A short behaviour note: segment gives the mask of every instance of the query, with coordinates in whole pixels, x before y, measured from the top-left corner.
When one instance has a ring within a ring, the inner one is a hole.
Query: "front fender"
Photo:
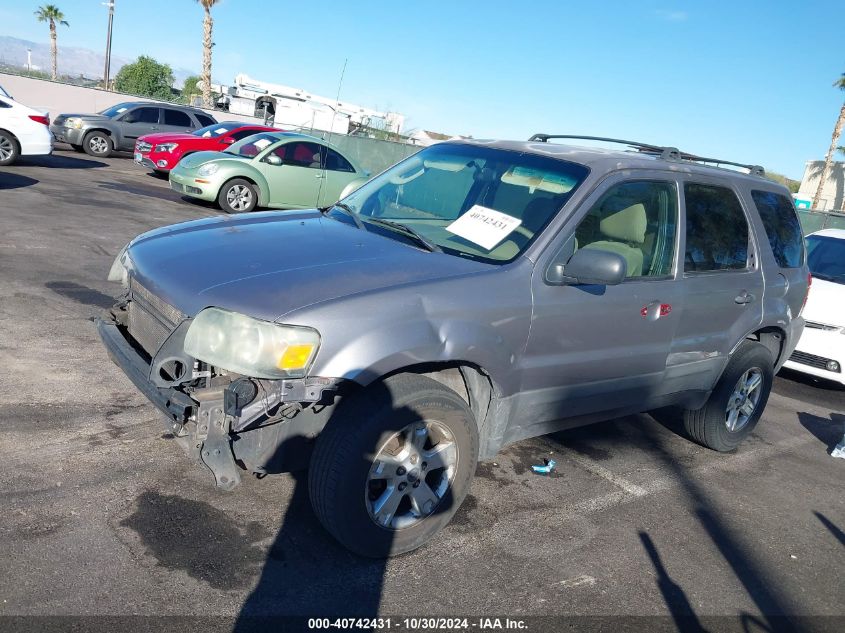
[[[258,206],[266,207],[269,203],[269,193],[270,189],[266,178],[260,171],[248,163],[238,160],[230,161],[225,159],[221,161],[221,169],[218,178],[221,187],[225,182],[238,177],[245,178],[255,183],[259,190],[259,197]]]
[[[523,281],[531,272],[527,263],[507,271],[501,270],[487,274],[462,276],[411,287],[389,289],[343,298],[295,311],[283,316],[282,322],[313,327],[321,334],[321,346],[310,375],[348,379],[365,386],[385,375],[410,366],[431,363],[468,363],[479,367],[488,373],[503,395],[509,395],[519,390],[521,375],[519,363],[527,341],[531,317],[530,286]]]

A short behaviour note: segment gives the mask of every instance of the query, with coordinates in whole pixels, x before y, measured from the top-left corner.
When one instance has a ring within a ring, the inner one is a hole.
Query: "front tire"
[[[255,209],[258,201],[258,193],[256,187],[250,182],[244,179],[236,178],[225,183],[219,192],[217,200],[221,209],[227,213],[242,213],[249,212]]]
[[[745,340],[734,353],[706,404],[699,409],[684,411],[684,423],[686,431],[693,440],[707,447],[720,452],[731,452],[751,433],[759,421],[768,399],[773,381],[773,358],[767,347],[755,341]]]
[[[15,136],[10,133],[0,129],[0,166],[5,166],[10,165],[16,162],[20,156],[21,149],[20,145]]]
[[[107,133],[99,131],[93,131],[85,135],[83,142],[83,149],[88,155],[99,158],[106,158],[110,156],[114,149],[114,144],[112,139]]]
[[[315,514],[329,533],[351,551],[367,557],[380,558],[408,552],[423,545],[448,524],[468,492],[478,460],[478,440],[476,422],[465,402],[458,394],[428,377],[400,373],[371,386],[343,403],[318,438],[309,469],[309,491]]]

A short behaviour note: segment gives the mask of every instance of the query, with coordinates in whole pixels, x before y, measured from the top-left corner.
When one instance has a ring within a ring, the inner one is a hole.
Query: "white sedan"
[[[806,322],[804,331],[795,350],[786,363],[785,367],[815,376],[845,384],[843,369],[845,365],[845,229],[826,229],[809,235],[806,239],[809,269],[813,278],[806,305],[802,314]]]
[[[0,86],[0,166],[5,166],[13,163],[22,155],[44,155],[52,153],[52,136],[49,130],[49,116],[45,113],[25,106],[15,101]]]

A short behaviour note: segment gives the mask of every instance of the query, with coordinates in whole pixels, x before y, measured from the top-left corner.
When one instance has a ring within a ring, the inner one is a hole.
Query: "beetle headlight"
[[[108,281],[119,282],[126,288],[128,288],[128,279],[127,252],[129,244],[127,244],[120,250],[111,267],[108,276]]]
[[[217,172],[219,168],[219,164],[215,163],[207,163],[198,168],[197,174],[198,176],[203,177],[211,176]]]
[[[277,324],[212,307],[203,310],[196,316],[187,331],[184,346],[185,352],[191,356],[219,368],[252,377],[273,379],[300,378],[306,375],[316,355],[320,341],[319,332],[310,328]]]

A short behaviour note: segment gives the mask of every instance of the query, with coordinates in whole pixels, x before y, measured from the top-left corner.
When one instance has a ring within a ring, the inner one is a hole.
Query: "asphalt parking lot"
[[[479,468],[469,497],[452,524],[430,546],[386,562],[358,559],[327,537],[311,513],[303,477],[288,475],[246,480],[233,494],[215,490],[210,473],[185,458],[177,444],[165,436],[157,414],[106,356],[90,318],[111,304],[117,288],[104,279],[116,252],[132,237],[152,227],[219,213],[211,207],[188,202],[124,157],[99,160],[59,148],[54,155],[0,169],[0,501],[0,615],[226,615],[320,614],[673,616],[714,629],[714,616],[740,616],[764,630],[782,615],[845,616],[845,461],[828,456],[845,427],[845,390],[790,374],[779,376],[761,424],[736,454],[720,455],[681,438],[673,414],[635,416],[517,444]],[[551,477],[532,474],[530,466],[552,455],[558,464]]]

